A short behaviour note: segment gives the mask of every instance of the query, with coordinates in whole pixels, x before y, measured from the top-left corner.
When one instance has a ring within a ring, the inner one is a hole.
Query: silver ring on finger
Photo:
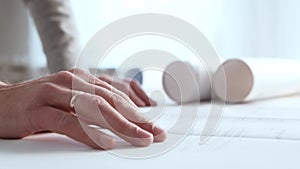
[[[78,97],[79,96],[85,94],[85,92],[79,91],[73,91],[72,97],[69,104],[70,108],[74,108],[76,100]]]

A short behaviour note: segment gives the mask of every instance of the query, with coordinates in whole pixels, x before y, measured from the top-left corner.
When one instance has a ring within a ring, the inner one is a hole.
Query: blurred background
[[[300,13],[299,9],[300,5],[300,0],[184,0],[113,0],[109,1],[105,0],[87,0],[81,1],[75,0],[71,0],[80,35],[80,43],[82,48],[95,33],[105,26],[121,18],[135,14],[146,13],[159,13],[172,15],[180,18],[194,25],[208,38],[215,48],[220,57],[228,58],[239,57],[267,57],[300,58]],[[0,49],[0,68],[6,67],[15,66],[23,72],[29,64],[31,69],[42,69],[46,67],[46,60],[42,48],[40,40],[33,22],[29,15],[28,11],[21,0],[11,0],[3,6],[4,0],[0,0],[0,11],[8,13],[10,15],[0,15],[0,43],[4,44]],[[103,67],[117,67],[123,59],[139,50],[157,48],[168,51],[179,57],[184,58],[192,53],[179,44],[171,40],[148,36],[131,39],[115,48],[109,55],[109,59],[102,64]],[[9,33],[3,31],[8,24],[16,24],[15,28],[20,32],[13,41],[6,41],[7,37]],[[27,46],[17,46],[21,40],[26,41]],[[10,19],[18,20],[18,23],[10,23]],[[7,75],[0,74],[2,79]],[[31,75],[32,76],[39,76],[39,73]],[[23,59],[18,59],[21,54]],[[18,76],[17,72],[13,75]],[[98,65],[89,65],[93,67]]]

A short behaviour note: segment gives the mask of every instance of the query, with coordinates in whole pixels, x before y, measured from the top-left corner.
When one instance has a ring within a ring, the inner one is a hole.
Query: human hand
[[[0,116],[0,138],[21,138],[38,132],[47,130],[68,136],[78,141],[88,145],[94,148],[110,149],[114,147],[114,138],[89,125],[95,125],[111,131],[128,142],[136,146],[147,146],[153,142],[160,142],[166,140],[166,133],[160,128],[155,125],[151,121],[146,119],[144,115],[140,113],[136,105],[131,101],[127,95],[113,87],[107,83],[79,69],[75,69],[70,71],[64,71],[47,76],[40,79],[13,85],[0,86],[0,101],[1,105]],[[74,108],[70,107],[70,101],[72,97],[73,90],[86,92],[83,94],[78,95],[74,103]]]
[[[108,83],[116,88],[121,91],[128,95],[133,102],[138,106],[140,107],[151,106],[156,106],[157,104],[156,102],[149,97],[148,96],[141,87],[138,81],[134,80],[131,80],[114,78],[110,76],[106,75],[103,75],[98,78]]]

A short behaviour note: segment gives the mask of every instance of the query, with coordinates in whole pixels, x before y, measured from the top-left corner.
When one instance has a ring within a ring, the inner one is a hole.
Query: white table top
[[[293,97],[289,98],[279,99],[259,102],[255,102],[243,105],[227,105],[219,125],[214,134],[205,144],[199,144],[202,125],[207,114],[205,110],[210,107],[204,103],[200,107],[198,117],[192,130],[184,140],[167,151],[153,157],[137,159],[131,157],[136,157],[144,152],[161,149],[164,145],[170,143],[185,134],[175,130],[169,133],[167,143],[156,143],[146,148],[138,148],[127,145],[120,141],[116,149],[110,152],[93,150],[64,136],[56,134],[47,134],[31,136],[21,140],[0,140],[0,168],[6,169],[15,168],[41,168],[45,169],[49,168],[70,168],[74,169],[85,168],[149,168],[222,168],[270,168],[274,169],[281,168],[300,168],[299,156],[300,152],[300,97]],[[157,122],[166,129],[170,128],[176,119],[178,106],[168,106],[165,112]],[[191,108],[198,105],[185,105]],[[121,157],[128,154],[133,156]]]

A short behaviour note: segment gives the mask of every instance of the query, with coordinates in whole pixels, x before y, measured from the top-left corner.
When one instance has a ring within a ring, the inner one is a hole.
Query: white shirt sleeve
[[[24,0],[34,20],[40,36],[43,45],[43,49],[47,57],[47,61],[48,67],[51,72],[56,72],[62,70],[69,69],[75,66],[76,58],[78,57],[80,50],[80,46],[78,42],[78,32],[75,24],[74,17],[72,12],[71,5],[69,0]]]

